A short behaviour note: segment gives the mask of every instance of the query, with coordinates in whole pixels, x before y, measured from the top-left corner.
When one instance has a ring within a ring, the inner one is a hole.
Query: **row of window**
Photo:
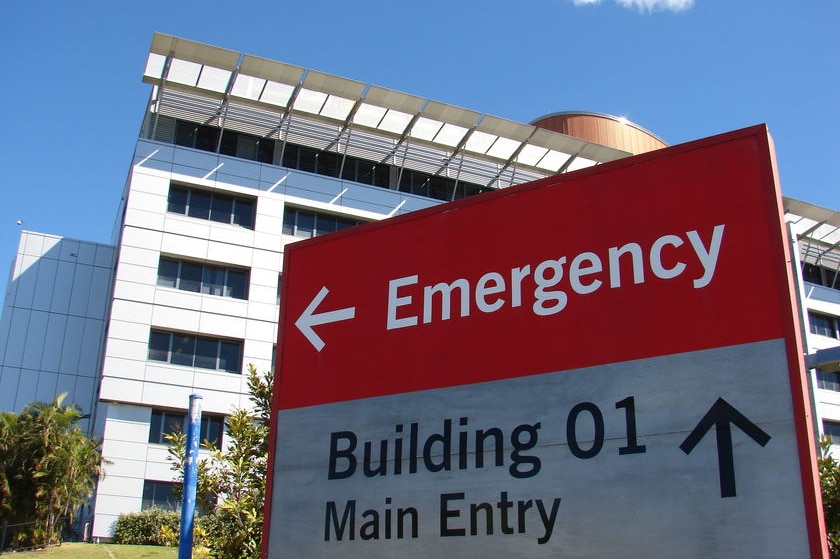
[[[362,221],[327,213],[301,209],[287,206],[284,211],[282,233],[304,238],[308,238],[348,228],[363,223]]]
[[[248,295],[249,273],[245,270],[179,260],[172,258],[161,256],[159,263],[157,285],[192,292],[242,299],[247,299]]]
[[[803,263],[802,269],[804,281],[815,284],[840,290],[840,269],[831,269],[823,266],[807,263]]]
[[[169,192],[167,212],[169,212],[212,221],[236,225],[251,229],[254,227],[254,199],[239,197],[187,187],[172,185]]]
[[[381,163],[289,143],[283,145],[281,166],[379,187],[394,189],[439,200],[450,201],[482,193],[492,190],[484,186]],[[174,144],[275,165],[276,141],[247,134],[178,120],[175,126]]]
[[[254,200],[181,186],[171,185],[167,211],[191,217],[238,225],[253,229]],[[165,262],[161,259],[161,271],[163,277],[158,284],[190,291],[217,294],[223,294],[229,291],[238,294],[224,295],[239,298],[248,298],[244,292],[247,288],[247,271],[196,265],[185,269],[184,264],[173,260]],[[287,206],[284,211],[283,234],[307,238],[339,230],[359,224],[364,221],[325,212],[305,210]],[[205,278],[203,274],[215,274],[214,278]]]
[[[809,311],[808,314],[810,328],[810,332],[814,334],[840,339],[840,317]]]
[[[156,409],[152,411],[148,442],[159,444],[169,444],[165,436],[184,432],[187,419],[186,413],[182,411],[168,411]],[[221,447],[224,429],[224,416],[202,414],[199,437],[200,445],[207,446],[207,441],[217,448]]]
[[[178,365],[236,373],[241,373],[243,344],[241,340],[232,340],[162,331],[152,330],[150,334],[148,349],[148,359]]]

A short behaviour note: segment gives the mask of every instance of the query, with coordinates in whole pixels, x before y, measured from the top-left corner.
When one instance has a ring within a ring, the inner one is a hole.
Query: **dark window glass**
[[[175,288],[177,287],[179,262],[171,259],[161,258],[159,262],[159,267],[157,284],[158,286]]]
[[[194,147],[201,150],[214,152],[217,151],[219,136],[219,129],[206,126],[199,126],[196,131],[196,138]]]
[[[171,334],[152,331],[150,335],[149,346],[149,353],[148,357],[150,360],[163,361],[169,361],[169,347],[171,336]]]
[[[195,264],[187,262],[181,262],[181,268],[178,288],[185,291],[196,292],[200,292],[203,272],[203,266],[199,264]]]
[[[336,217],[328,214],[318,214],[316,217],[316,223],[315,234],[318,235],[324,234],[336,231]]]
[[[219,152],[224,155],[236,156],[238,135],[235,133],[228,130],[225,130],[222,135]]]
[[[318,152],[312,149],[304,147],[300,147],[298,151],[298,157],[297,168],[303,171],[312,172],[316,172],[317,166],[317,154]]]
[[[816,284],[822,284],[822,275],[820,266],[804,263],[802,268],[804,281]]]
[[[293,235],[295,234],[295,228],[297,212],[294,210],[285,209],[283,219],[282,234]]]
[[[254,207],[252,202],[240,199],[236,199],[232,213],[232,223],[247,228],[253,228]]]
[[[332,152],[321,152],[318,156],[318,173],[326,176],[337,177],[339,176],[339,170],[341,163],[341,157],[339,154]]]
[[[208,369],[217,369],[217,355],[219,344],[219,340],[199,337],[196,339],[195,352],[195,359],[194,363],[196,367]]]
[[[259,162],[272,164],[274,161],[275,141],[273,140],[263,138],[259,141],[257,151],[257,159]]]
[[[840,423],[829,421],[823,421],[823,433],[832,437],[834,443],[840,443]]]
[[[840,391],[840,374],[836,373],[830,373],[817,370],[817,374],[818,388],[835,391]],[[840,442],[839,438],[837,442]]]
[[[220,341],[219,362],[218,369],[233,372],[241,372],[241,363],[242,359],[241,354],[242,347],[241,343],[236,342]]]
[[[197,130],[197,125],[179,120],[176,125],[175,136],[175,144],[188,147],[195,147],[195,141]]]
[[[225,269],[209,266],[205,266],[203,270],[203,275],[201,291],[203,293],[220,296],[225,295]]]
[[[211,194],[197,190],[191,190],[189,201],[188,214],[190,217],[194,217],[202,219],[209,219],[212,198]]]
[[[159,508],[165,510],[178,510],[179,504],[175,497],[174,488],[175,482],[167,482],[144,480],[143,497],[141,505],[141,509]]]
[[[206,447],[205,441],[209,441],[214,447],[219,448],[221,445],[224,428],[224,418],[219,416],[212,416],[202,415],[201,426],[201,432],[199,438],[199,442]]]
[[[180,335],[172,334],[172,351],[170,361],[173,364],[191,366],[193,365],[195,352],[195,336]]]
[[[187,212],[187,205],[189,192],[187,189],[172,186],[170,189],[168,200],[168,211],[185,215]]]
[[[835,317],[818,313],[809,312],[810,332],[816,334],[834,338],[838,338],[838,319]]]
[[[223,295],[239,299],[247,299],[248,283],[248,274],[244,272],[232,270],[227,270],[227,290]]]
[[[153,331],[150,337],[149,359],[164,361],[178,365],[193,366],[201,368],[241,373],[242,359],[242,341],[237,341]],[[171,344],[172,350],[168,352],[158,348],[154,348],[155,343],[159,346]]]
[[[210,216],[210,220],[222,223],[231,223],[231,219],[234,200],[230,197],[218,195],[214,195],[212,199]]]
[[[315,214],[307,212],[297,211],[297,221],[296,225],[295,236],[307,238],[314,236],[315,232]]]

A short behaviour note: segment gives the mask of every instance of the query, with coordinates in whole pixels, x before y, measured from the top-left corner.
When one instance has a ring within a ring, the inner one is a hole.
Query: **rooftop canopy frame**
[[[368,157],[373,160],[498,188],[627,157],[630,153],[543,129],[405,93],[283,63],[158,33],[154,34],[143,80],[155,86],[150,106],[151,112],[283,141],[296,141],[316,148],[344,153],[350,144],[361,140],[369,149]]]

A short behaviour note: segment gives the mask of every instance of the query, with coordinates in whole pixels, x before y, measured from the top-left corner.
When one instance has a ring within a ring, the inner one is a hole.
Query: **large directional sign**
[[[823,558],[825,551],[788,252],[767,129],[760,126],[489,194],[290,246],[286,253],[266,532],[268,557],[371,558],[473,557],[478,558]]]

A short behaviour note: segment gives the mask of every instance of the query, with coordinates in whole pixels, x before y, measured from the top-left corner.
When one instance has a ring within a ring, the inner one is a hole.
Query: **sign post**
[[[287,247],[269,485],[265,556],[374,557],[598,557],[631,558],[654,555],[672,558],[826,557],[800,341],[771,143],[765,127],[758,126],[368,225]]]

